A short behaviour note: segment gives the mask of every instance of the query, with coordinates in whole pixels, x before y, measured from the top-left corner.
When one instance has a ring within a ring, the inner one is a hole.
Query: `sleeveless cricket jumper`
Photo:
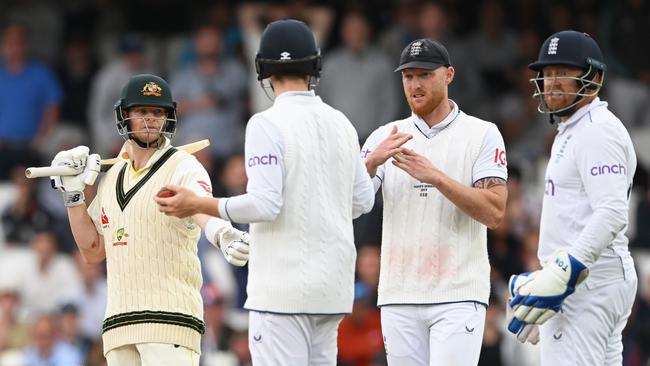
[[[284,202],[279,214],[274,221],[252,223],[250,227],[251,238],[251,252],[249,262],[248,297],[245,307],[251,310],[288,314],[340,314],[352,312],[356,250],[354,244],[352,224],[352,205],[354,174],[358,156],[358,138],[352,125],[342,113],[328,106],[318,96],[295,94],[277,97],[273,106],[260,114],[282,133],[284,144],[284,162],[286,170],[283,198]]]
[[[490,288],[489,278],[490,268],[487,255],[486,226],[466,214],[430,185],[421,183],[390,163],[386,163],[382,186],[384,199],[381,268],[378,295],[378,305],[403,304],[434,304],[467,301],[479,302],[487,306]],[[449,177],[470,187],[473,183],[472,169],[477,159],[486,133],[492,124],[459,112],[457,118],[430,140],[421,132],[413,121],[413,117],[391,123],[397,126],[400,132],[413,134],[413,139],[404,145],[424,156]]]
[[[97,196],[88,211],[100,210],[101,220],[95,222],[99,233],[103,235],[106,253],[108,296],[106,315],[103,325],[104,353],[124,345],[144,343],[163,343],[183,346],[200,354],[200,339],[204,329],[202,300],[199,292],[202,281],[199,260],[197,256],[197,244],[201,229],[190,219],[180,219],[160,213],[153,198],[163,185],[173,182],[172,178],[179,164],[187,159],[195,159],[191,155],[168,146],[153,154],[149,171],[134,175],[128,161],[121,161],[112,167],[100,183]]]

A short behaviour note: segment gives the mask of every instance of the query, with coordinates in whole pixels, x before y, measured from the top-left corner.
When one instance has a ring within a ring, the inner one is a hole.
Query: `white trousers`
[[[393,366],[431,366],[435,365],[454,366],[476,366],[479,359],[485,323],[486,310],[484,306],[473,302],[460,302],[445,304],[423,305],[387,305],[381,307],[381,320],[388,365]]]
[[[332,366],[336,365],[338,326],[344,315],[310,315],[278,314],[249,311],[249,346],[254,366]]]
[[[583,285],[577,288],[575,293],[566,298],[562,306],[562,311],[550,319],[540,327],[541,366],[580,366],[584,365],[595,366],[603,366],[622,365],[622,332],[630,315],[637,289],[637,277],[632,273],[627,279],[618,281],[590,289]]]
[[[155,343],[143,343],[139,344],[127,345],[113,349],[106,354],[107,366],[199,366],[200,355],[192,350],[184,347],[171,344]]]

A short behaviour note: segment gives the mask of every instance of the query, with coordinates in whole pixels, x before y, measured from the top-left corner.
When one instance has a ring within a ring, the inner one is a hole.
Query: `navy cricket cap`
[[[428,39],[424,38],[413,41],[405,47],[401,54],[399,66],[393,72],[398,72],[408,68],[436,69],[442,66],[448,67],[451,66],[449,54],[446,48],[441,43]]]
[[[591,65],[595,69],[602,72],[606,70],[603,55],[600,48],[593,38],[586,33],[579,32],[571,30],[566,30],[554,34],[547,38],[541,47],[539,52],[538,59],[529,65],[529,68],[535,71],[540,71],[543,67],[551,65],[562,65],[578,67],[587,70]]]

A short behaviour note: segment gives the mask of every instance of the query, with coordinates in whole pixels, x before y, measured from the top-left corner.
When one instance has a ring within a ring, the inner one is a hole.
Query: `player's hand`
[[[515,294],[514,289],[517,288],[527,280],[531,273],[524,273],[511,276],[509,284],[510,297],[507,302],[506,307],[506,323],[509,324],[514,320],[514,311],[511,305],[512,299]],[[539,326],[536,324],[529,324],[523,323],[519,331],[516,335],[517,338],[522,344],[527,342],[536,345],[539,341]]]
[[[227,227],[220,230],[217,234],[216,242],[228,262],[239,267],[243,266],[248,262],[249,256],[249,249],[250,237],[248,233],[237,229],[233,227]]]
[[[402,145],[414,137],[411,134],[398,132],[397,126],[393,126],[388,137],[381,142],[366,158],[365,161],[368,172],[371,176],[375,176],[377,167],[383,164],[391,157],[402,150]]]
[[[436,188],[442,174],[426,157],[425,157],[409,149],[404,149],[395,155],[392,163],[420,182],[432,184]]]
[[[552,259],[541,270],[536,271],[522,279],[515,275],[510,282],[519,285],[510,290],[515,294],[510,304],[514,311],[514,317],[507,327],[511,333],[518,334],[525,324],[543,324],[560,310],[561,305],[565,298],[574,292],[576,287],[585,280],[589,272],[586,266],[563,250],[558,250]]]
[[[64,203],[66,207],[71,207],[79,205],[83,203],[85,198],[83,191],[86,185],[93,185],[100,171],[100,156],[97,154],[89,154],[89,148],[85,146],[79,146],[72,149],[59,152],[55,156],[50,166],[67,166],[73,168],[78,174],[71,176],[52,176],[51,181],[52,187],[61,191],[64,199]]]
[[[173,185],[165,185],[154,198],[155,201],[158,205],[159,211],[167,215],[182,218],[194,215],[198,213],[198,206],[197,202],[199,198],[195,193],[188,189]]]

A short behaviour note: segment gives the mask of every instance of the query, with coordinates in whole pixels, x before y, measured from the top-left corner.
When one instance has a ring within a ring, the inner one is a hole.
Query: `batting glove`
[[[521,273],[523,274],[511,276],[509,286],[510,297],[506,305],[506,323],[509,324],[514,320],[514,311],[511,305],[512,298],[516,296],[514,289],[520,287],[524,281],[527,281],[531,273]],[[539,341],[539,326],[535,324],[527,324],[522,322],[522,325],[516,335],[517,338],[522,344],[527,342],[536,345]]]
[[[249,249],[250,235],[246,232],[241,231],[233,227],[228,227],[221,230],[217,233],[217,243],[227,261],[232,264],[239,267],[243,266],[248,262],[249,256]]]
[[[73,207],[84,203],[85,197],[83,191],[86,185],[93,185],[100,171],[100,157],[97,153],[89,155],[89,148],[85,146],[79,146],[72,149],[59,152],[54,158],[51,164],[53,166],[67,166],[73,168],[77,174],[69,176],[52,176],[51,181],[52,187],[62,192],[65,207]]]
[[[558,250],[551,261],[546,264],[541,270],[534,272],[521,281],[521,285],[512,288],[514,296],[510,304],[514,311],[514,317],[507,328],[511,332],[517,335],[526,324],[543,324],[560,310],[561,305],[565,298],[574,292],[576,287],[585,280],[589,272],[586,266],[563,250]],[[509,283],[519,284],[518,275]]]

